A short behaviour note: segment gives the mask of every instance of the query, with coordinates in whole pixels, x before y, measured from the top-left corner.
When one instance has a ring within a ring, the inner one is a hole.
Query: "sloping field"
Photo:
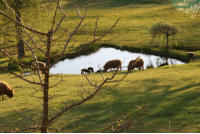
[[[199,112],[200,114],[199,99],[200,90],[199,81],[199,70],[200,64],[196,62],[197,63],[191,63],[184,65],[177,65],[155,69],[148,69],[144,71],[130,73],[126,79],[119,83],[113,84],[109,84],[94,98],[85,104],[73,109],[62,116],[54,126],[57,128],[63,128],[61,132],[102,132],[102,130],[110,125],[110,118],[113,117],[113,120],[117,119],[126,112],[136,122],[140,120],[140,123],[135,123],[131,129],[126,130],[126,132],[199,132]],[[26,114],[29,116],[39,120],[39,111],[41,107],[41,100],[33,97],[32,93],[34,93],[34,87],[22,81],[17,78],[7,74],[1,74],[0,79],[10,83],[15,90],[14,98],[10,99],[7,96],[4,101],[0,101],[0,131],[7,131],[5,130],[13,131],[20,127],[18,122],[24,122],[29,125],[33,124],[30,121],[20,117],[15,111],[25,107],[27,112],[21,112]],[[71,103],[81,99],[80,94],[82,90],[87,90],[91,91],[93,90],[88,84],[83,76],[79,75],[64,75],[64,80],[57,88],[49,90],[54,97],[50,102],[50,115],[52,115],[64,106],[63,102]],[[96,81],[101,81],[101,76],[98,74],[93,74],[89,76],[89,78]],[[57,80],[59,80],[60,76],[52,78],[52,84]],[[26,78],[33,79],[36,77],[32,75]],[[122,77],[121,73],[116,77]],[[36,93],[36,97],[41,95]],[[105,74],[106,77],[111,74]]]

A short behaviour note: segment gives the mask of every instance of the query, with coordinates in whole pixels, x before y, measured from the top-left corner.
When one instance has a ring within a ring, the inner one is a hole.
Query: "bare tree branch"
[[[0,51],[0,52],[9,58],[10,60],[19,65],[23,68],[26,68],[31,69],[31,67],[27,66],[26,65],[22,63],[17,61],[16,59],[12,57],[4,50],[4,52],[1,48]]]
[[[38,45],[31,35],[25,30],[24,31],[26,34],[32,41],[36,48],[42,52],[44,55],[45,53]]]
[[[66,16],[66,14],[65,14],[61,4],[60,5],[60,0],[58,0],[58,6],[60,9],[63,15],[56,27],[54,31],[53,32],[53,33],[57,33],[56,32],[59,28],[61,25],[61,24]],[[53,28],[52,29],[53,31]]]
[[[99,16],[98,16],[96,20],[95,27],[94,31],[93,40],[96,40],[96,34],[98,26]]]
[[[37,58],[34,51],[33,50],[28,44],[26,41],[24,41],[27,46],[32,53],[32,57],[33,56],[35,61],[38,68],[40,68],[38,62]],[[41,76],[40,69],[38,69],[38,77],[40,81],[41,84],[43,84],[43,82]]]
[[[55,84],[51,86],[48,87],[51,88],[52,88],[56,86],[62,82],[64,81],[61,73],[61,79]]]
[[[26,110],[25,109],[21,109],[23,112],[22,113],[17,111],[16,109],[15,112],[23,118],[24,118],[30,121],[35,123],[36,125],[40,126],[41,123],[36,120],[34,120],[34,119],[29,117],[29,116],[25,114],[26,112]]]
[[[59,1],[61,0],[57,0],[56,8],[54,14],[51,28],[51,31],[53,31],[54,27],[56,21],[57,11],[59,7]]]
[[[3,11],[0,10],[0,15],[1,15],[7,18],[15,24],[16,24],[30,31],[41,35],[45,35],[46,37],[47,33],[44,33],[33,29],[17,21],[3,12]]]
[[[120,18],[118,18],[107,31],[104,32],[103,35],[102,35],[98,38],[94,39],[87,44],[95,43],[95,42],[100,40],[104,38],[113,28],[117,25],[120,20]],[[95,36],[96,38],[96,35]]]
[[[96,90],[90,95],[83,99],[79,102],[74,103],[66,107],[58,113],[53,116],[49,121],[49,125],[50,125],[58,118],[62,115],[64,114],[62,113],[64,113],[70,109],[71,109],[76,106],[80,105],[85,102],[89,100],[95,96],[102,88],[104,85],[105,83],[106,85],[107,81],[112,80],[115,76],[117,72],[117,71],[114,73],[113,74],[110,78],[108,76],[101,84],[100,83],[98,87],[96,87]]]
[[[79,15],[81,19],[80,21],[74,30],[70,35],[68,39],[65,44],[65,45],[61,54],[61,58],[62,56],[62,54],[63,56],[66,50],[66,48],[74,35],[78,30],[79,29],[87,14],[88,8],[88,6],[86,9],[83,17]],[[77,11],[79,11],[78,9]]]
[[[13,72],[8,71],[9,73],[14,75],[19,78],[31,84],[42,85],[43,85],[43,84],[36,82],[31,81]]]

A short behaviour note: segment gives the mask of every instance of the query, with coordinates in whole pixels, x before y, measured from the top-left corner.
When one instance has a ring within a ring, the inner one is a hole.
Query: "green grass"
[[[199,83],[199,62],[195,62],[183,65],[176,65],[155,69],[149,69],[144,71],[136,72],[129,74],[127,78],[123,81],[121,83],[109,84],[95,97],[86,103],[65,113],[53,126],[57,128],[63,127],[62,132],[101,132],[104,128],[110,124],[110,120],[111,114],[116,119],[124,113],[128,112],[130,117],[131,117],[136,121],[142,118],[142,123],[133,125],[135,127],[125,131],[128,132],[168,132],[169,126],[169,119],[171,122],[171,132],[199,132],[199,121],[200,112],[199,101],[200,88]],[[41,100],[32,97],[32,92],[34,92],[33,86],[22,81],[17,78],[7,74],[1,74],[0,79],[1,79],[9,83],[15,90],[15,95],[11,100],[6,96],[4,101],[0,101],[0,130],[4,131],[8,130],[13,131],[20,127],[17,122],[24,122],[31,126],[31,122],[19,116],[14,110],[20,110],[22,108],[26,107],[28,116],[38,119],[39,110],[41,110]],[[86,90],[94,91],[87,83],[83,76],[79,75],[64,75],[64,81],[58,87],[50,90],[50,94],[56,96],[50,102],[50,116],[51,116],[65,106],[61,103],[66,101],[68,105],[81,99],[80,94],[83,86],[85,91]],[[88,77],[96,81],[101,81],[101,76],[98,74],[93,74]],[[61,77],[57,76],[52,78],[51,84],[55,83]],[[36,76],[25,76],[27,78],[36,80]],[[140,110],[136,107],[141,107],[147,105],[144,109]],[[123,74],[119,74],[117,78],[121,77]],[[37,97],[42,94],[37,93]],[[111,74],[104,74],[107,76]]]
[[[150,69],[143,71],[131,73],[122,83],[108,84],[96,97],[84,104],[65,113],[52,127],[64,129],[60,132],[100,132],[110,124],[110,117],[117,118],[126,112],[136,121],[142,118],[142,123],[135,124],[133,128],[126,130],[126,132],[169,132],[169,119],[171,123],[171,132],[200,132],[200,125],[199,88],[199,68],[200,46],[198,45],[200,41],[199,34],[199,26],[200,17],[193,18],[189,15],[183,13],[176,10],[169,0],[165,1],[157,0],[103,0],[87,0],[83,1],[77,0],[68,0],[63,2],[67,17],[62,27],[68,28],[71,32],[78,22],[79,18],[74,8],[75,4],[79,4],[81,11],[83,11],[85,4],[89,2],[89,9],[88,16],[81,29],[76,35],[70,45],[68,50],[78,48],[87,40],[87,34],[90,35],[89,39],[92,39],[91,35],[95,24],[96,17],[100,16],[100,23],[97,35],[101,35],[117,18],[122,18],[116,27],[100,44],[104,46],[112,44],[113,47],[132,51],[142,52],[158,55],[167,54],[164,50],[158,47],[162,41],[159,37],[154,44],[150,47],[151,36],[148,31],[154,23],[161,21],[167,21],[178,27],[180,32],[177,37],[177,45],[170,49],[170,56],[184,61],[187,60],[185,51],[196,51],[197,56],[194,62],[183,65],[177,65],[155,69]],[[42,119],[38,116],[41,110],[41,100],[33,97],[34,87],[15,77],[6,73],[0,73],[0,79],[9,83],[15,90],[15,95],[11,100],[6,96],[4,101],[0,101],[0,132],[14,131],[22,127],[20,123],[24,122],[28,126],[34,125],[30,121],[20,117],[15,111],[16,110],[26,114],[35,119]],[[50,90],[50,94],[56,96],[50,102],[50,117],[65,106],[62,102],[70,104],[81,99],[80,94],[82,89],[80,85],[84,85],[84,89],[92,90],[82,75],[64,75],[64,81],[56,88]],[[39,13],[32,9],[27,9],[22,14],[25,24],[28,24],[41,31],[47,31],[50,26],[53,9],[52,2],[49,6],[52,10],[50,11],[42,5],[38,8]],[[53,47],[53,52],[60,52],[67,36],[63,36]],[[97,81],[102,80],[99,74],[91,74],[90,78]],[[8,59],[1,56],[0,64],[4,66],[8,65]],[[82,52],[79,55],[95,50],[100,46],[94,46]],[[45,47],[45,42],[40,42],[41,37],[34,36],[38,42],[40,46]],[[27,52],[27,58],[23,61],[28,64],[32,60],[30,57],[31,53]],[[56,83],[60,77],[51,77],[51,84]],[[31,80],[37,80],[37,76],[31,75],[25,77]],[[16,49],[12,47],[7,51],[16,55]],[[43,56],[38,52],[40,60],[43,60]],[[55,37],[60,37],[61,29]],[[20,109],[27,108],[26,113]],[[9,46],[16,45],[13,41]],[[144,105],[146,109],[139,109]],[[36,96],[42,96],[38,92]]]
[[[158,22],[162,21],[166,21],[178,27],[179,33],[176,38],[177,44],[171,48],[180,49],[186,51],[193,51],[200,50],[199,41],[200,43],[200,38],[198,38],[200,33],[199,29],[200,25],[199,24],[200,18],[199,16],[192,18],[191,15],[186,14],[177,10],[173,4],[168,0],[164,1],[158,0],[154,1],[140,0],[133,0],[135,1],[127,0],[122,1],[118,0],[108,0],[104,1],[96,0],[87,0],[83,1],[77,0],[63,0],[64,9],[67,15],[66,19],[62,25],[62,28],[66,28],[71,32],[79,22],[79,17],[76,12],[75,7],[77,5],[79,6],[81,11],[83,12],[87,2],[89,4],[89,8],[87,17],[84,22],[80,30],[73,39],[69,46],[72,47],[76,47],[86,42],[87,38],[92,39],[92,35],[94,28],[97,15],[101,17],[100,18],[97,33],[98,36],[103,34],[104,31],[112,25],[117,18],[120,18],[120,22],[110,34],[104,38],[101,42],[106,43],[111,43],[120,46],[124,45],[127,46],[142,47],[140,46],[153,47],[158,47],[162,43],[162,39],[158,37],[155,41],[152,46],[148,44],[151,40],[151,36],[149,31],[152,25]],[[51,25],[51,20],[53,17],[54,5],[56,4],[50,3],[47,8],[42,4],[36,9],[28,9],[22,10],[22,17],[24,21],[27,25],[31,26],[40,31],[47,32]],[[54,45],[53,50],[61,51],[65,42],[67,38],[67,34],[64,34],[62,38]],[[44,38],[34,36],[38,42],[39,46],[45,47],[45,42],[41,42]],[[61,29],[54,38],[59,37],[64,32]],[[13,41],[6,45],[11,46],[16,44],[13,36]],[[16,52],[14,48],[10,48],[10,53]],[[61,16],[61,14],[57,19],[58,21]]]

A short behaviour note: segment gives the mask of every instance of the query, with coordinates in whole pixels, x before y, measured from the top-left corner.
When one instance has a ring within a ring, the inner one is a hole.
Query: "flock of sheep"
[[[97,72],[108,72],[106,71],[110,69],[110,70],[115,69],[121,70],[122,66],[122,62],[118,59],[114,60],[111,60],[105,63],[104,68],[103,66],[103,70],[97,70]],[[136,68],[140,70],[144,70],[144,61],[139,57],[134,60],[131,60],[129,63],[127,68],[129,72],[133,71]],[[15,90],[11,88],[6,82],[0,81],[0,96],[2,96],[2,100],[3,98],[4,100],[3,95],[6,95],[11,98],[12,96],[13,98],[14,91]],[[41,73],[45,73],[46,64],[42,62],[38,61],[36,64],[35,60],[33,63],[32,61],[31,68],[35,75],[35,71],[40,70],[43,72]],[[94,69],[91,67],[87,68],[89,69],[83,69],[81,70],[81,74],[94,73]],[[160,65],[160,66],[167,65],[168,65],[167,61],[166,63]],[[39,69],[38,67],[39,65]]]
[[[3,101],[3,98],[4,100],[3,95],[6,95],[11,98],[12,96],[13,98],[14,91],[15,90],[11,88],[6,82],[2,81],[0,81],[0,97],[1,95]],[[128,66],[128,70],[129,72],[133,70],[135,68],[139,68],[139,70],[144,69],[143,64],[144,66],[144,63],[142,59],[141,58],[137,58],[137,59],[130,61]],[[104,68],[103,72],[105,72],[109,69],[112,70],[114,68],[120,69],[121,71],[121,61],[119,60],[112,60],[108,61],[104,66]],[[42,62],[38,61],[36,64],[36,62],[32,62],[31,67],[31,68],[35,75],[35,71],[39,70],[38,69],[38,65],[39,67],[39,69],[43,72],[41,73],[45,73],[46,64]],[[91,67],[87,68],[89,69],[83,69],[81,70],[81,74],[86,73],[93,73],[94,71],[95,70]],[[98,72],[102,71],[100,70],[98,71],[96,72]]]
[[[115,70],[115,68],[121,70],[122,66],[122,64],[121,60],[117,59],[115,60],[111,60],[105,63],[104,68],[103,66],[103,70],[99,70],[95,71],[98,73],[99,72],[108,72],[106,71],[110,69],[111,71],[114,67]],[[127,68],[130,73],[133,69],[138,68],[140,70],[144,70],[144,61],[139,57],[134,60],[131,60],[128,65],[128,68]],[[89,73],[93,73],[94,71],[95,70],[91,67],[87,68],[89,69],[85,69],[85,68],[81,70],[81,74],[86,73],[84,74]]]

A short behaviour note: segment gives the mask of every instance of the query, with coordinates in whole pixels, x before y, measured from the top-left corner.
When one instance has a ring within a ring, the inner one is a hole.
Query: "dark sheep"
[[[138,68],[140,71],[141,69],[144,70],[144,61],[140,58],[136,58],[135,60],[131,60],[129,63],[128,67],[128,71],[131,72],[133,69]]]
[[[10,98],[12,98],[14,94],[14,89],[11,88],[6,82],[2,81],[0,81],[0,96],[2,96],[2,101],[4,99],[3,96],[4,95],[6,95]]]
[[[95,72],[97,73],[105,72],[107,71],[103,70],[100,69]]]
[[[104,69],[105,73],[108,69],[116,68],[121,70],[121,61],[117,59],[118,60],[111,60],[105,63],[107,64],[104,65]]]
[[[87,69],[90,73],[94,73],[94,71],[93,67],[88,67],[88,69]]]
[[[83,74],[86,73],[84,74],[91,73],[87,70],[89,69],[81,69],[81,74]]]
[[[103,71],[99,69],[99,70],[96,71],[96,73],[99,73]]]
[[[32,70],[34,73],[35,75],[35,71],[38,70],[38,66],[39,64],[39,69],[41,70],[44,75],[45,72],[46,64],[43,62],[38,61],[38,65],[37,64],[35,61],[33,62],[32,62],[31,66]]]
[[[158,66],[159,67],[160,67],[164,66],[169,65],[167,60],[166,62]]]

